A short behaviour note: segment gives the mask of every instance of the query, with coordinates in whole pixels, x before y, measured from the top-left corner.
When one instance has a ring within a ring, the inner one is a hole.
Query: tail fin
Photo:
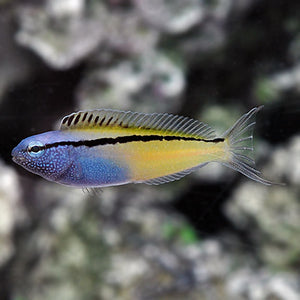
[[[266,180],[259,176],[260,172],[255,168],[255,162],[253,158],[253,130],[255,123],[255,117],[256,113],[260,111],[264,106],[260,106],[255,108],[254,108],[247,113],[242,116],[232,127],[225,132],[222,136],[228,144],[229,157],[229,161],[222,162],[223,164],[243,174],[253,180],[261,183],[267,185],[274,184],[270,181]]]

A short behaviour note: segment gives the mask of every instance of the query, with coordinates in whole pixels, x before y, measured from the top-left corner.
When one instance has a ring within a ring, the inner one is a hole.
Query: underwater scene
[[[0,0],[0,130],[1,136],[0,159],[0,300],[182,300],[300,300],[300,2],[289,0],[56,0]]]

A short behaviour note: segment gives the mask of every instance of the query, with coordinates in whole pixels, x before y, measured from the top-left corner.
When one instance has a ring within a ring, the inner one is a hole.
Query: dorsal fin
[[[209,139],[215,138],[215,133],[213,129],[204,123],[186,117],[164,113],[152,113],[150,114],[127,111],[122,111],[106,109],[100,109],[102,110],[86,111],[80,111],[76,113],[73,113],[63,118],[60,126],[60,130],[86,129],[107,128],[109,127],[132,128],[158,131],[160,135],[161,133],[179,135],[185,134],[190,136],[201,137]]]

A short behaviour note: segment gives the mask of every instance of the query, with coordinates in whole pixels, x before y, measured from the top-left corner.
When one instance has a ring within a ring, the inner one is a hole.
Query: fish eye
[[[38,141],[36,142],[32,142],[28,145],[27,150],[28,154],[33,157],[38,157],[42,155],[45,149],[45,145]]]

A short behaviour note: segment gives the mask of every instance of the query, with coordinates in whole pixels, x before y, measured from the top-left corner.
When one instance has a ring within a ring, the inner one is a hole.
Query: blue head
[[[51,181],[55,181],[61,177],[67,169],[71,166],[72,162],[69,154],[68,147],[61,147],[50,146],[54,144],[52,143],[59,142],[62,138],[59,131],[51,131],[45,133],[29,137],[21,141],[12,151],[12,158],[14,162],[20,165],[26,169],[31,172],[39,175]]]

